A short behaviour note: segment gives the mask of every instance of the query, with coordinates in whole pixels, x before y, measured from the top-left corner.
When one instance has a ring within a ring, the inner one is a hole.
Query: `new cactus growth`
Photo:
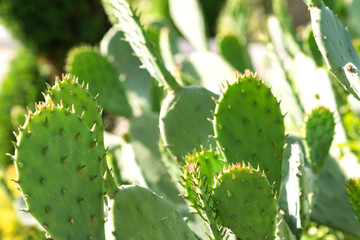
[[[188,155],[185,159],[186,164],[184,168],[185,169],[183,183],[186,192],[185,197],[190,203],[195,210],[199,211],[197,198],[198,190],[195,189],[199,187],[195,185],[197,185],[201,180],[205,186],[213,186],[215,181],[214,176],[219,175],[221,170],[227,163],[221,160],[222,156],[219,152],[212,150],[203,150],[200,152],[196,152],[191,155]]]
[[[266,178],[265,173],[253,168],[250,164],[247,166],[243,164],[230,165],[228,169],[223,170],[215,183],[213,199],[214,199],[214,206],[222,224],[226,226],[230,229],[241,239],[271,239],[275,238],[277,207],[277,200],[276,200],[273,187]]]
[[[245,72],[245,75],[237,77],[236,81],[226,87],[216,106],[214,114],[214,124],[215,138],[227,161],[235,164],[244,161],[248,161],[255,166],[260,165],[265,172],[270,183],[275,182],[275,190],[278,196],[280,191],[282,170],[283,150],[285,137],[284,120],[279,105],[280,104],[273,95],[270,89],[260,80],[250,72]]]
[[[101,162],[96,140],[93,134],[94,129],[91,131],[75,111],[64,107],[64,105],[56,106],[51,102],[47,103],[39,103],[35,112],[29,112],[25,123],[19,130],[14,159],[18,177],[17,181],[28,206],[27,211],[31,213],[54,239],[104,239],[103,186],[103,180],[100,166]]]
[[[329,151],[334,135],[335,126],[335,122],[333,114],[328,108],[324,107],[318,107],[311,112],[306,123],[306,141],[309,148],[311,164],[312,168],[315,173],[319,173],[324,164],[327,157],[328,157]]]
[[[359,221],[360,221],[360,178],[352,178],[347,181],[347,193],[350,198],[350,201],[354,211]]]

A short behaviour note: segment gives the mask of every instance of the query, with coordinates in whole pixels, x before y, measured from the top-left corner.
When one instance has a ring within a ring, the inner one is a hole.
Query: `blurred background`
[[[0,240],[45,239],[45,235],[29,216],[17,210],[24,204],[10,179],[15,177],[15,171],[10,158],[5,154],[14,152],[12,143],[15,139],[13,133],[17,128],[17,123],[22,125],[25,119],[26,108],[34,109],[34,102],[42,100],[42,94],[46,89],[45,82],[53,85],[55,77],[65,73],[68,53],[75,47],[85,45],[100,49],[113,23],[107,16],[100,0],[34,0],[30,1],[20,0],[1,0],[0,5],[0,183]],[[184,10],[173,8],[170,0],[130,0],[131,4],[141,12],[141,19],[156,47],[161,53],[160,38],[164,33],[164,27],[177,42],[176,46],[179,53],[177,57],[167,65],[174,75],[179,75],[183,85],[193,84],[197,77],[206,78],[221,78],[217,81],[232,78],[235,71],[254,70],[261,76],[271,76],[271,67],[269,55],[275,52],[286,70],[291,68],[286,60],[290,58],[294,48],[299,48],[314,59],[315,66],[323,66],[324,63],[319,52],[314,47],[314,41],[311,37],[310,19],[308,9],[302,0],[198,0],[201,18],[189,17],[199,13],[190,9]],[[325,0],[326,5],[331,8],[348,28],[355,45],[359,45],[357,39],[360,35],[358,24],[359,15],[354,5],[358,5],[355,0]],[[119,138],[126,138],[126,116],[105,110],[104,120],[108,132]],[[338,230],[323,226],[313,222],[304,239],[354,239]],[[129,100],[136,114],[146,111],[159,111],[162,97],[151,98],[151,92],[161,89],[146,85],[148,93],[145,99]],[[360,134],[360,118],[355,114],[346,117],[347,138],[352,140],[352,152],[358,157],[360,146],[356,140]],[[349,111],[348,95],[335,84],[337,91],[337,100],[340,106],[340,116],[345,116]],[[145,76],[144,72],[131,75],[128,71],[119,70],[119,81],[129,82],[132,76]],[[277,39],[276,26],[283,30],[278,31],[290,40]],[[196,28],[197,23],[187,23],[186,19],[203,21]],[[235,47],[238,59],[233,60],[232,51]],[[226,48],[226,41],[231,42],[232,49]],[[206,87],[217,92],[210,82]],[[204,66],[195,65],[195,61],[203,63]],[[138,94],[137,89],[133,89],[134,95]],[[136,88],[129,83],[130,88]]]

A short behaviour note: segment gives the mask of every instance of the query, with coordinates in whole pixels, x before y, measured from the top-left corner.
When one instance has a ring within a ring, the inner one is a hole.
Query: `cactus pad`
[[[99,158],[100,156],[93,133],[76,114],[63,106],[56,107],[52,102],[39,104],[35,113],[30,112],[24,126],[20,128],[15,154],[15,164],[17,172],[19,185],[28,206],[28,210],[54,239],[104,239],[103,198],[103,178],[102,178]]]
[[[247,166],[238,164],[231,166],[219,176],[214,189],[214,206],[218,215],[221,219],[222,224],[232,230],[236,236],[242,239],[275,239],[277,204],[272,187],[266,177],[264,172],[260,173],[259,169],[253,169],[251,165]]]
[[[123,83],[119,81],[119,76],[115,68],[106,58],[102,56],[98,50],[88,46],[80,46],[82,47],[73,48],[69,53],[67,58],[66,69],[67,72],[72,74],[89,83],[91,88],[90,92],[94,97],[99,93],[98,101],[108,112],[122,116],[129,117],[132,115],[132,111],[127,99],[127,95],[124,88]]]
[[[248,161],[254,166],[260,165],[264,170],[270,183],[275,182],[275,191],[279,192],[281,184],[282,165],[284,141],[284,119],[280,109],[279,104],[269,88],[261,81],[256,78],[251,72],[245,72],[245,76],[238,76],[237,81],[227,87],[220,98],[215,110],[214,127],[215,133],[215,137],[228,163],[238,163],[244,161]]]
[[[140,59],[145,68],[147,69],[152,77],[158,81],[158,83],[172,90],[176,90],[180,87],[174,78],[166,68],[156,51],[144,29],[141,23],[137,14],[130,5],[127,0],[103,0],[103,4],[107,13],[111,18],[116,19],[124,33],[126,39],[130,44],[135,53]]]
[[[101,157],[99,158],[103,159],[105,158],[106,152],[104,145],[104,135],[102,117],[102,110],[97,103],[96,99],[90,93],[84,82],[80,85],[77,78],[72,78],[68,75],[64,75],[61,80],[57,77],[55,81],[55,85],[52,87],[48,86],[47,94],[45,97],[47,103],[53,102],[57,104],[63,103],[65,107],[69,107],[74,108],[75,111],[87,126],[89,129],[93,129],[93,133],[94,137],[97,141],[97,145]],[[106,187],[110,187],[106,191],[110,193],[115,189],[116,189],[116,185],[110,175],[106,175],[109,176],[105,181]],[[102,174],[103,176],[108,169],[106,161],[102,161]]]
[[[188,173],[189,168],[193,167],[193,164],[197,164],[200,171],[197,181],[204,181],[206,185],[213,186],[215,181],[214,175],[219,175],[221,170],[227,163],[223,161],[220,153],[216,151],[212,150],[203,150],[200,152],[195,152],[191,155],[186,156],[185,160],[186,164],[185,166],[184,181],[183,185],[184,185],[186,192],[186,197],[189,202],[194,205],[194,208],[197,209],[196,204],[196,197],[193,195],[195,194],[189,179],[189,171]]]
[[[191,231],[181,216],[169,202],[163,198],[147,189],[137,186],[122,186],[111,196],[112,200],[112,210],[114,225],[114,230],[113,234],[116,239],[149,239],[166,240],[170,239],[179,240],[196,239]]]
[[[352,178],[347,181],[347,193],[350,198],[350,201],[354,211],[359,221],[360,221],[360,178]]]
[[[310,157],[312,168],[315,173],[319,173],[324,164],[329,152],[330,147],[334,136],[335,122],[333,114],[328,108],[324,107],[318,107],[311,112],[306,123],[306,141],[310,151]]]
[[[188,87],[183,87],[176,91],[170,92],[163,102],[160,114],[160,132],[164,144],[179,161],[188,154],[193,152],[194,150],[201,151],[201,146],[208,148],[216,144],[214,140],[209,138],[213,133],[211,122],[207,119],[211,117],[211,110],[215,109],[215,104],[212,98],[216,98],[217,95],[203,88],[194,86],[190,86]]]
[[[360,99],[359,95],[360,87],[359,82],[360,78],[359,74],[360,64],[360,58],[352,43],[348,32],[333,12],[329,8],[319,4],[320,0],[314,1],[308,1],[310,10],[312,26],[315,39],[320,51],[328,66],[330,71],[333,73],[344,88],[358,99]]]

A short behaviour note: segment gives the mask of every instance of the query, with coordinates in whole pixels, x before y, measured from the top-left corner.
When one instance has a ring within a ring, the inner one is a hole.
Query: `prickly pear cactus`
[[[183,183],[186,192],[185,197],[190,203],[194,209],[198,210],[197,194],[196,190],[193,189],[193,185],[192,181],[201,179],[205,185],[213,186],[215,181],[214,175],[219,175],[221,170],[227,163],[223,161],[220,153],[214,150],[204,150],[204,149],[200,152],[195,152],[191,155],[186,156],[185,161],[186,162]],[[196,179],[190,174],[189,169],[194,167],[195,163],[199,169],[199,176],[196,177]]]
[[[180,86],[174,78],[166,68],[151,42],[142,25],[140,21],[137,13],[132,8],[127,0],[102,0],[106,11],[110,18],[115,19],[120,26],[124,33],[126,40],[129,42],[135,53],[140,59],[145,68],[147,69],[152,77],[157,80],[159,84],[164,86],[169,89],[174,90],[178,89]]]
[[[333,12],[327,7],[321,4],[321,0],[307,0],[306,3],[308,4],[310,12],[313,31],[316,42],[329,69],[336,77],[346,90],[354,96],[355,98],[360,99],[359,95],[360,87],[359,81],[360,79],[360,58],[352,43],[348,32]]]
[[[113,234],[116,239],[151,239],[166,240],[170,239],[179,240],[194,240],[196,239],[191,231],[181,216],[168,201],[149,190],[138,186],[121,186],[111,196],[112,213],[114,231]]]
[[[213,196],[214,175],[217,176],[220,172],[224,165],[224,163],[218,159],[216,152],[210,151],[203,151],[186,157],[186,161],[184,179],[184,185],[186,192],[185,196],[190,205],[203,220],[210,233],[208,233],[208,237],[213,240],[217,240],[225,238],[228,234],[227,228],[223,228],[216,214],[214,206]],[[215,172],[211,172],[212,169]]]
[[[97,103],[96,97],[94,97],[90,94],[88,86],[85,82],[79,83],[76,77],[71,78],[70,75],[63,75],[61,79],[56,77],[54,86],[52,87],[48,86],[45,98],[47,103],[54,102],[55,104],[59,104],[63,103],[65,107],[73,108],[89,129],[93,129],[93,134],[97,141],[97,145],[100,155],[101,160],[105,158],[106,152],[104,145],[104,135],[102,117],[102,112],[103,110]],[[104,184],[110,194],[116,187],[114,180],[108,174]],[[106,171],[109,171],[106,161],[102,161],[102,175],[104,175]]]
[[[104,239],[103,188],[103,180],[99,160],[100,154],[97,147],[97,142],[93,135],[94,129],[90,130],[81,118],[74,111],[64,107],[64,105],[56,106],[51,102],[37,104],[35,113],[29,112],[24,126],[20,127],[17,139],[16,148],[14,159],[18,178],[18,182],[28,207],[26,211],[30,212],[50,235],[55,239]]]
[[[347,181],[347,193],[350,198],[350,201],[354,211],[359,221],[360,221],[360,178],[352,178]]]
[[[306,141],[309,148],[310,153],[310,157],[312,168],[315,173],[319,173],[324,164],[329,152],[330,147],[334,136],[335,122],[333,114],[328,108],[324,107],[319,107],[314,109],[308,117],[306,124]]]
[[[272,94],[270,89],[260,80],[250,72],[245,72],[244,76],[238,76],[236,81],[227,87],[220,98],[216,106],[214,116],[214,124],[215,138],[227,161],[235,164],[244,161],[248,161],[254,166],[260,165],[265,172],[270,183],[275,182],[275,189],[279,194],[281,183],[282,167],[284,140],[284,120],[279,105],[280,104]]]
[[[103,106],[105,110],[117,115],[128,117],[132,116],[132,111],[127,99],[127,94],[122,82],[120,82],[118,73],[114,66],[103,56],[102,56],[98,50],[89,46],[80,46],[72,49],[68,54],[66,65],[65,67],[67,72],[72,74],[91,85],[90,91],[93,96],[99,95],[98,100],[99,104]]]
[[[273,189],[266,177],[264,172],[257,169],[252,168],[250,164],[248,166],[237,164],[231,166],[219,176],[214,188],[214,207],[223,225],[229,228],[241,239],[275,239],[277,207],[277,201]]]
[[[203,88],[194,86],[189,86],[187,87],[182,87],[176,91],[169,92],[162,105],[160,115],[160,133],[165,146],[169,149],[173,156],[183,163],[184,162],[183,157],[195,150],[201,151],[201,146],[208,148],[216,144],[214,140],[208,137],[213,134],[212,123],[207,119],[211,118],[211,110],[215,109],[215,104],[212,98],[217,98],[217,95]]]

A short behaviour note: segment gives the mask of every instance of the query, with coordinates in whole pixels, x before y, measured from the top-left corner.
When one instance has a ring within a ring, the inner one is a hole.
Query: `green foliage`
[[[61,70],[67,51],[73,46],[82,42],[93,44],[98,42],[110,26],[103,9],[100,0],[63,1],[63,0],[46,1],[40,0],[29,1],[25,2],[21,0],[3,0],[0,4],[0,14],[2,22],[10,29],[13,35],[26,45],[34,49],[39,54],[45,56]]]
[[[15,140],[12,132],[16,129],[13,123],[19,119],[19,124],[23,124],[22,114],[20,112],[20,116],[15,112],[19,111],[22,112],[25,107],[40,99],[41,95],[41,90],[44,86],[43,82],[47,79],[42,76],[36,63],[36,59],[32,52],[26,49],[20,49],[16,57],[11,63],[9,72],[5,76],[1,83],[0,92],[0,168],[3,168],[11,162],[4,154],[12,152],[13,147],[10,140]],[[15,117],[16,114],[19,118]]]
[[[346,62],[341,71],[347,76],[340,81],[351,91],[356,94],[358,73],[356,62],[343,27],[331,11],[322,5],[323,1],[307,1],[313,18],[315,37],[308,31],[305,39],[309,44],[307,53],[304,49],[307,45],[299,39],[284,1],[271,1],[275,15],[268,19],[271,41],[261,32],[262,48],[268,58],[262,64],[265,80],[260,79],[244,68],[252,68],[252,55],[246,54],[251,40],[249,33],[260,29],[248,29],[254,17],[263,27],[266,14],[258,17],[252,7],[261,2],[269,5],[269,1],[254,1],[232,0],[227,1],[219,26],[228,26],[217,31],[221,55],[207,50],[209,40],[206,30],[206,21],[214,23],[224,1],[157,1],[147,2],[149,10],[145,20],[153,22],[147,33],[140,20],[140,14],[132,8],[126,0],[102,0],[108,15],[118,25],[109,30],[100,43],[100,49],[86,46],[71,51],[67,63],[67,70],[85,83],[80,83],[66,74],[45,92],[45,101],[38,104],[34,113],[30,109],[16,137],[14,161],[17,172],[17,182],[30,212],[45,229],[50,237],[60,239],[199,239],[223,240],[232,237],[242,239],[273,239],[298,240],[314,237],[308,230],[312,221],[335,229],[333,236],[339,239],[358,239],[360,227],[349,200],[358,194],[348,182],[348,197],[345,191],[347,175],[341,170],[355,170],[359,167],[347,144],[350,137],[356,141],[358,137],[356,126],[348,127],[348,137],[341,123],[353,124],[359,107],[336,88],[332,89],[329,76],[321,67],[322,61],[315,60],[315,40],[331,54],[325,54],[325,61],[339,64],[339,59]],[[157,18],[170,16],[179,29],[197,50],[189,53],[183,49],[182,41],[175,32],[171,21]],[[26,105],[11,105],[10,115],[20,121]],[[219,83],[230,78],[234,70],[225,60],[245,74],[236,73],[235,80],[221,87]],[[116,117],[109,114],[104,117],[109,127],[105,133],[101,114],[103,108],[108,112],[126,117]],[[309,115],[304,132],[304,111],[323,104]],[[334,137],[334,142],[343,144],[333,144],[330,156],[329,149]],[[351,114],[349,120],[343,117],[344,112]],[[334,98],[341,95],[340,106]],[[285,126],[291,137],[285,138]],[[253,61],[256,68],[260,65],[258,61]],[[341,119],[335,122],[333,114]],[[285,116],[289,111],[290,123]],[[138,1],[140,7],[146,1]],[[164,10],[169,2],[170,10]],[[126,182],[134,185],[119,185]],[[279,104],[282,98],[286,104]],[[139,70],[139,66],[149,71]]]

